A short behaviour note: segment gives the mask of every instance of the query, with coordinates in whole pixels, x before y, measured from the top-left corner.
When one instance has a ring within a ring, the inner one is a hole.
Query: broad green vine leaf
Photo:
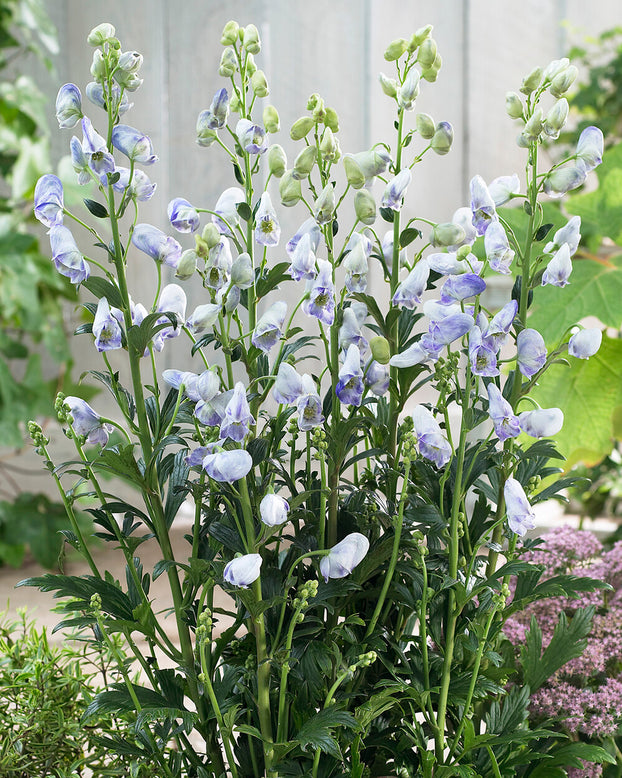
[[[569,284],[563,288],[547,286],[535,291],[528,324],[540,332],[549,346],[556,346],[568,328],[587,316],[595,316],[606,326],[618,329],[622,327],[622,308],[619,303],[622,298],[622,254],[603,260],[580,259],[573,261],[573,269]]]
[[[619,418],[622,405],[622,339],[612,339],[605,336],[599,352],[588,360],[571,359],[571,365],[555,365],[539,380],[531,395],[544,407],[558,407],[563,410],[565,419],[563,428],[555,437],[556,448],[567,458],[564,467],[568,469],[581,460],[588,466],[597,463],[611,451],[615,434],[614,419]]]
[[[569,213],[579,215],[582,220],[582,232],[587,231],[611,238],[617,244],[622,245],[622,144],[619,144],[607,150],[603,157],[603,164],[595,171],[599,181],[598,188],[594,191],[583,194],[578,194],[567,199],[566,208]]]

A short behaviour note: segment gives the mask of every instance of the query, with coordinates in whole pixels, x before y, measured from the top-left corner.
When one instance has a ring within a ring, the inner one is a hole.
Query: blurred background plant
[[[67,526],[62,509],[42,494],[22,494],[23,470],[19,465],[19,456],[24,450],[23,419],[49,414],[51,400],[59,389],[66,387],[72,363],[63,313],[65,302],[77,300],[74,289],[54,268],[48,256],[39,250],[39,233],[32,212],[34,186],[39,176],[50,168],[49,129],[45,109],[47,99],[31,77],[20,72],[34,56],[51,70],[51,56],[58,53],[56,33],[41,0],[0,0],[0,564],[20,565],[27,547],[46,568],[54,565],[62,544],[58,530]]]
[[[89,706],[98,690],[116,680],[109,668],[111,657],[106,655],[104,643],[64,641],[61,647],[49,641],[45,628],[40,631],[23,611],[16,620],[0,616],[0,773],[3,778],[30,778],[48,776],[59,778],[77,778],[87,775],[93,778],[130,775],[134,778],[150,778],[157,774],[143,757],[139,765],[132,753],[142,749],[130,731],[130,720],[114,719],[106,712],[98,710],[96,723],[89,716]],[[120,739],[125,742],[125,753],[120,756],[110,757],[109,744]],[[120,652],[120,640],[114,639],[115,651]]]

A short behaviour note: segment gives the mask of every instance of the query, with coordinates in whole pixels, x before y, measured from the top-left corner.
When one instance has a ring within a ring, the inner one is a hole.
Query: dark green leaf
[[[382,219],[389,223],[393,223],[394,219],[394,212],[391,208],[381,207],[379,210]]]
[[[122,299],[118,288],[105,278],[92,276],[82,283],[96,298],[100,299],[104,297],[107,299],[110,306],[122,309],[123,305]]]
[[[108,212],[106,208],[101,204],[88,198],[84,198],[84,203],[87,208],[91,214],[97,218],[104,218],[108,217]]]

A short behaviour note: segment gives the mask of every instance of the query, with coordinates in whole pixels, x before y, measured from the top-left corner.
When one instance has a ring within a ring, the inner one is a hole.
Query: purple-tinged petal
[[[312,239],[309,233],[305,233],[300,239],[291,255],[291,263],[288,272],[295,281],[304,280],[302,279],[311,280],[316,277],[316,257],[312,248]]]
[[[63,223],[63,211],[64,203],[62,183],[58,177],[52,174],[46,174],[38,179],[34,193],[34,213],[36,218],[44,225],[49,228]]]
[[[222,88],[214,95],[209,109],[201,113],[201,123],[206,129],[215,130],[223,128],[227,120],[229,112],[229,98],[226,88]]]
[[[180,244],[172,237],[167,235],[154,226],[147,224],[137,224],[133,231],[131,241],[140,250],[152,257],[155,261],[164,263],[165,265],[176,268],[181,257],[182,249]]]
[[[320,228],[315,219],[309,218],[303,223],[294,236],[290,239],[286,245],[286,251],[291,260],[297,247],[304,235],[309,235],[309,245],[312,252],[316,252],[319,246],[322,235]]]
[[[303,388],[302,379],[293,366],[285,361],[280,363],[273,389],[273,396],[276,401],[281,404],[289,404],[294,403],[303,395]]]
[[[496,177],[488,186],[489,193],[496,207],[501,206],[511,199],[512,195],[520,193],[520,180],[517,174]]]
[[[409,168],[405,168],[396,175],[388,184],[384,192],[381,203],[381,207],[388,208],[396,211],[400,210],[403,204],[403,200],[408,186],[412,179],[412,174]]]
[[[516,253],[510,249],[509,242],[504,228],[500,222],[496,221],[491,223],[485,233],[484,240],[485,252],[491,269],[502,274],[511,274],[510,266]]]
[[[342,264],[346,272],[345,285],[348,291],[352,293],[363,293],[367,290],[368,260],[368,256],[364,241],[357,241],[348,252]]]
[[[597,127],[593,126],[589,126],[582,131],[578,142],[576,152],[578,163],[585,173],[589,172],[601,164],[604,144],[604,137],[602,131]]]
[[[417,342],[406,349],[406,350],[391,357],[389,364],[394,367],[402,368],[409,367],[427,362],[431,359],[431,355],[429,351],[425,349]]]
[[[284,301],[277,301],[271,305],[269,309],[262,315],[253,332],[251,339],[253,345],[266,353],[278,342],[283,335],[283,328],[287,311],[287,303]]]
[[[317,277],[313,280],[308,299],[303,302],[303,311],[308,315],[314,316],[327,325],[332,325],[334,320],[335,304],[335,290],[332,278],[332,265],[326,260],[318,260],[319,271]]]
[[[421,303],[421,297],[426,290],[430,271],[430,266],[426,258],[418,262],[403,282],[397,288],[392,301],[394,306],[400,305],[408,309],[414,309],[417,304]]]
[[[246,554],[235,558],[226,565],[224,570],[223,577],[226,582],[232,585],[242,588],[246,588],[259,578],[262,559],[259,554]]]
[[[175,198],[169,202],[167,210],[168,219],[173,227],[180,233],[187,233],[194,232],[198,229],[200,222],[200,218],[195,208],[184,198]]]
[[[366,555],[369,549],[369,540],[360,533],[356,532],[350,534],[330,549],[329,553],[320,560],[320,570],[326,582],[331,578],[336,579],[343,578],[350,574]]]
[[[446,281],[441,289],[441,303],[448,304],[455,300],[461,301],[480,294],[486,287],[486,282],[479,275],[472,273],[466,273],[456,276],[452,276]]]
[[[120,125],[115,126],[112,132],[112,145],[130,159],[141,164],[150,165],[156,162],[158,158],[153,152],[152,140],[146,135],[134,128],[127,125]]]
[[[113,173],[115,168],[115,164],[113,156],[109,152],[104,138],[95,131],[89,118],[85,116],[82,120],[83,139],[82,144],[82,150],[88,162],[88,166],[99,176],[106,173]]]
[[[517,338],[517,355],[518,367],[520,371],[525,377],[530,378],[540,371],[545,366],[547,354],[544,341],[540,333],[533,329],[524,329],[519,334]]]
[[[509,438],[514,438],[520,434],[520,430],[518,418],[513,412],[512,406],[503,396],[501,392],[493,382],[489,382],[487,389],[489,402],[488,413],[493,423],[496,435],[501,442]]]
[[[218,199],[214,209],[216,215],[212,215],[212,220],[222,234],[229,236],[232,234],[230,229],[239,224],[239,218],[237,210],[237,205],[245,200],[245,194],[239,187],[230,187],[223,192]]]
[[[81,94],[80,90],[75,84],[67,83],[60,87],[57,95],[55,107],[57,120],[61,129],[74,127],[82,117]]]
[[[471,366],[472,373],[475,375],[491,377],[499,375],[499,370],[497,366],[497,352],[493,341],[483,338],[479,326],[473,326],[469,333],[469,359]]]
[[[569,247],[567,243],[563,243],[550,261],[542,277],[542,286],[549,284],[560,287],[564,287],[569,283],[568,279],[572,271],[572,264]]]
[[[358,346],[360,350],[366,349],[368,343],[366,339],[362,334],[360,326],[355,311],[351,306],[343,310],[342,324],[339,331],[339,348],[345,350],[352,344]]]
[[[184,461],[187,466],[201,469],[205,458],[211,451],[208,447],[202,446],[204,447],[197,447],[184,458]]]
[[[602,340],[602,331],[597,328],[586,328],[579,331],[571,336],[568,345],[568,353],[575,358],[586,359],[596,354],[600,347]]]
[[[338,374],[338,382],[336,386],[336,395],[342,403],[356,406],[360,406],[364,389],[360,352],[356,345],[350,345],[348,348],[345,361]]]
[[[122,347],[122,331],[118,321],[111,312],[107,299],[103,296],[99,301],[92,327],[92,331],[96,348],[100,352],[118,349]]]
[[[102,424],[100,416],[92,408],[87,402],[80,398],[72,396],[69,396],[64,398],[64,403],[69,407],[72,419],[72,427],[77,435],[86,437],[89,444],[99,444],[103,447],[107,444],[109,435],[112,430],[112,426],[108,424]]]
[[[518,417],[521,430],[530,436],[536,438],[542,438],[554,436],[562,429],[564,418],[563,412],[558,408],[548,408],[522,412]]]
[[[196,307],[186,322],[186,327],[195,335],[199,334],[215,324],[221,311],[221,305],[207,303]]]
[[[264,192],[261,196],[259,206],[255,215],[255,239],[258,244],[265,246],[276,246],[279,242],[281,231],[276,212],[272,204],[270,196],[268,192]]]
[[[572,258],[578,247],[581,237],[580,233],[581,219],[579,216],[574,216],[569,219],[567,223],[555,233],[553,240],[548,243],[544,248],[544,253],[552,253],[561,247],[564,243],[568,244],[569,253]]]
[[[252,457],[248,452],[242,449],[236,449],[232,450],[224,450],[209,454],[203,459],[202,467],[210,477],[215,481],[232,483],[246,476],[250,471],[252,467]]]
[[[496,214],[495,204],[489,192],[484,180],[481,176],[477,175],[471,179],[470,186],[471,200],[472,222],[478,235],[484,235],[489,225],[498,218]]]
[[[80,252],[70,230],[62,225],[51,226],[49,234],[53,261],[58,272],[69,279],[72,284],[81,284],[90,276],[90,268]]]
[[[303,431],[308,431],[318,426],[324,422],[325,418],[322,411],[322,403],[313,380],[308,374],[304,374],[302,378],[302,393],[296,402],[298,413],[298,428]]]
[[[567,192],[580,186],[585,182],[587,175],[586,171],[580,166],[574,165],[556,168],[545,177],[543,186],[544,192],[553,198],[558,198],[562,196]]]
[[[258,125],[253,124],[250,120],[243,118],[238,121],[235,131],[241,146],[243,150],[250,154],[262,154],[268,149],[268,137],[264,129]]]
[[[535,515],[520,483],[515,478],[508,478],[504,486],[504,494],[508,524],[511,531],[520,536],[524,536],[528,530],[534,529],[536,525],[535,519]]]
[[[242,382],[237,382],[234,388],[232,396],[225,409],[225,415],[220,427],[220,435],[222,439],[228,438],[237,442],[242,442],[249,433],[252,425],[256,422],[251,414],[249,405],[246,396],[245,388]]]
[[[440,469],[448,463],[452,455],[452,449],[446,437],[430,411],[422,405],[417,405],[413,412],[413,428],[420,454],[434,464]]]
[[[498,352],[505,341],[518,311],[518,301],[512,300],[501,309],[494,315],[485,331],[485,336],[493,341]]]
[[[268,526],[276,526],[281,525],[288,521],[289,503],[282,497],[273,493],[268,493],[262,499],[259,506],[261,521]]]

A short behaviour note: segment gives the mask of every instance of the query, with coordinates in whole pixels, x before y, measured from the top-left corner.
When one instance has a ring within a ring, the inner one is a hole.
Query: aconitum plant
[[[197,141],[212,161],[233,169],[235,181],[213,202],[191,202],[182,193],[160,209],[171,225],[167,231],[140,219],[141,202],[154,197],[157,154],[148,135],[131,125],[129,100],[142,84],[140,54],[124,51],[110,23],[97,26],[87,38],[94,51],[90,84],[61,86],[57,106],[60,127],[76,131],[69,145],[78,181],[95,185],[84,219],[65,207],[60,180],[45,175],[37,186],[35,212],[50,231],[52,261],[82,291],[91,321],[78,329],[102,356],[103,369],[89,374],[108,388],[119,406],[114,418],[105,418],[81,398],[58,396],[56,411],[77,452],[73,461],[54,466],[42,429],[31,423],[32,438],[58,485],[75,530],[65,538],[89,560],[89,576],[44,576],[27,582],[65,597],[66,624],[81,627],[104,645],[113,631],[123,635],[140,677],[121,661],[113,687],[95,696],[86,718],[112,712],[132,721],[134,737],[108,743],[112,762],[116,750],[164,776],[402,776],[528,775],[527,752],[563,765],[607,759],[606,752],[551,738],[545,726],[530,730],[525,692],[498,652],[503,624],[521,605],[552,593],[538,582],[542,568],[515,558],[535,522],[532,504],[555,494],[564,481],[543,489],[539,480],[556,472],[547,462],[557,456],[550,438],[564,422],[560,408],[539,408],[528,394],[545,370],[562,357],[589,358],[599,349],[597,331],[568,332],[551,352],[528,320],[530,303],[539,286],[572,284],[572,259],[580,234],[576,218],[550,238],[539,200],[580,185],[601,159],[602,135],[594,126],[584,132],[575,153],[551,170],[541,168],[539,144],[560,132],[567,114],[565,93],[573,79],[566,59],[532,71],[507,102],[526,156],[525,180],[508,170],[490,183],[476,175],[470,183],[470,200],[450,218],[403,217],[416,165],[451,150],[452,125],[416,111],[418,93],[436,80],[442,62],[430,25],[390,44],[384,55],[394,74],[379,76],[388,112],[395,112],[395,135],[364,150],[341,151],[338,113],[316,93],[307,100],[305,113],[281,136],[278,110],[268,102],[269,80],[254,60],[262,48],[256,27],[231,21],[223,28],[220,77],[197,120]],[[75,499],[86,491],[98,504],[90,508],[100,536],[126,557],[123,583],[98,569],[74,516]],[[175,558],[169,537],[183,503],[193,506],[194,521],[183,558]],[[152,267],[158,283],[153,299],[127,286],[127,266],[136,262]],[[489,277],[515,275],[501,310],[488,310],[484,297]],[[151,581],[166,575],[174,608],[167,615],[150,594]],[[154,537],[163,557],[152,571],[142,567],[141,544]],[[524,231],[512,230],[498,208],[512,202],[524,213]],[[137,490],[133,502],[116,496],[103,475],[122,478]],[[297,209],[299,227],[293,236],[281,234],[284,208]],[[188,284],[201,289],[198,307],[187,311]],[[556,586],[572,597],[576,579],[561,575]],[[505,605],[511,579],[516,590],[510,609]],[[598,587],[598,581],[583,577],[580,589]]]

